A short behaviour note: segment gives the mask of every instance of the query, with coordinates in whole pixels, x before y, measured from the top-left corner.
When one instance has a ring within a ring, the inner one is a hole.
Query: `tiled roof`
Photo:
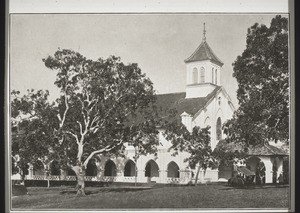
[[[156,95],[157,99],[156,101],[156,105],[158,109],[158,117],[162,118],[163,120],[172,121],[176,120],[181,121],[181,119],[180,115],[184,112],[185,112],[193,116],[207,104],[217,93],[222,87],[220,86],[216,86],[216,88],[209,94],[205,97],[197,98],[190,98],[186,99],[186,93],[184,92],[176,93],[160,94]],[[135,122],[133,123],[138,123],[143,122],[145,118],[140,114],[139,114],[133,118],[130,118],[128,122],[130,123]],[[169,117],[169,110],[176,110],[176,115],[173,117]]]
[[[221,66],[224,64],[213,52],[206,41],[202,41],[202,42],[190,57],[185,60],[185,63],[198,61],[209,60],[210,60],[216,63]]]
[[[285,156],[289,155],[282,149],[276,147],[269,144],[264,144],[262,145],[252,146],[248,147],[248,150],[247,154],[253,156],[269,156],[276,155]],[[224,150],[230,150],[230,152],[234,152],[235,150],[239,151],[244,150],[243,146],[239,143],[227,143],[224,139],[217,144],[217,148]]]
[[[180,116],[184,111],[192,116],[196,114],[199,110],[205,106],[208,102],[210,100],[214,97],[221,88],[220,86],[217,86],[212,92],[205,97],[197,98],[189,98],[187,99],[185,98],[186,94],[185,92],[180,93],[176,93],[166,94],[157,95],[157,105],[160,110],[160,116],[163,117],[167,115],[167,110],[174,109],[177,111],[177,117],[180,118]]]
[[[274,146],[267,144],[262,145],[253,147],[250,149],[249,150],[249,155],[287,155],[287,153],[285,153],[285,151],[281,149]]]
[[[244,166],[241,166],[237,168],[238,171],[246,175],[247,176],[251,176],[255,175],[255,172],[254,172],[250,170]]]

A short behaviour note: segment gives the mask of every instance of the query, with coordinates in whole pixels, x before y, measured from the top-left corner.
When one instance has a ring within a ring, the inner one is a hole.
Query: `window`
[[[221,140],[222,138],[222,128],[221,130],[222,127],[221,120],[220,116],[217,120],[216,129],[216,136],[217,140]]]
[[[215,69],[215,84],[217,84],[217,69]]]
[[[205,81],[205,70],[202,66],[200,76],[200,83],[204,83]]]
[[[218,97],[218,105],[221,105],[221,97]]]
[[[214,68],[212,68],[212,83],[214,83]]]
[[[193,71],[193,84],[197,84],[198,82],[198,72],[197,68],[194,68]]]

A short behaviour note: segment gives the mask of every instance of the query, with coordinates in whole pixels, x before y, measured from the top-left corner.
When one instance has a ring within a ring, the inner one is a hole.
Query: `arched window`
[[[146,165],[145,170],[145,177],[159,177],[159,168],[157,164],[154,160],[149,160]]]
[[[218,105],[221,105],[221,97],[218,97]]]
[[[212,68],[212,83],[214,83],[214,68]]]
[[[43,175],[44,173],[44,164],[39,160],[37,160],[37,161],[33,163],[33,174],[36,175]]]
[[[59,175],[61,174],[60,169],[61,169],[60,165],[58,161],[54,160],[50,165],[50,174],[53,175]]]
[[[222,138],[222,128],[221,130],[222,127],[221,120],[220,116],[217,120],[216,129],[216,134],[217,140],[221,140]]]
[[[108,160],[105,165],[104,172],[104,176],[116,176],[116,169],[117,171],[115,163],[111,160]]]
[[[67,171],[67,176],[76,176],[76,174],[71,168],[67,168],[66,173]]]
[[[217,69],[215,69],[215,84],[219,83],[217,81]]]
[[[135,173],[136,169],[136,165],[135,164],[132,160],[128,160],[126,164],[125,163],[124,172],[124,176],[135,176],[136,172]]]
[[[205,81],[205,70],[202,66],[200,76],[200,83],[204,83]]]
[[[88,162],[86,170],[86,176],[97,176],[97,168],[95,159],[92,159]]]
[[[174,178],[179,178],[179,168],[177,164],[173,161],[169,163],[167,169],[167,177]]]
[[[197,68],[194,68],[193,71],[193,84],[197,84],[198,82],[198,72]]]

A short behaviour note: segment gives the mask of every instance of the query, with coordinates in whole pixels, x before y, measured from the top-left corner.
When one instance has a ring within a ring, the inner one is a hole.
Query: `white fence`
[[[131,183],[135,182],[136,178],[135,176],[124,176],[123,178],[123,182],[126,182]]]
[[[24,177],[26,178],[24,179],[29,180],[44,180],[61,181],[75,181],[77,180],[76,176],[60,176],[52,175],[48,176],[44,175],[34,175],[30,176],[28,175]],[[104,176],[106,177],[90,176],[86,176],[84,177],[85,181],[96,181],[111,182],[116,181],[116,177]]]
[[[100,182],[116,182],[116,181],[120,182],[133,183],[136,181],[136,177],[134,176],[125,176],[121,177],[111,176],[101,176],[103,177],[95,176],[85,176],[84,179],[85,181]],[[28,175],[24,178],[27,180],[42,180],[61,181],[75,181],[77,180],[76,176],[62,176],[52,175],[48,176],[44,175],[34,175],[30,176]],[[166,178],[164,183],[171,184],[178,184],[182,183],[183,180],[179,178]],[[152,176],[151,181],[159,183],[159,178],[157,177],[153,177]],[[148,181],[146,180],[142,181],[146,183]],[[141,180],[137,181],[140,182],[141,182]]]
[[[180,178],[167,178],[167,183],[172,184],[170,183],[179,184],[180,182]]]

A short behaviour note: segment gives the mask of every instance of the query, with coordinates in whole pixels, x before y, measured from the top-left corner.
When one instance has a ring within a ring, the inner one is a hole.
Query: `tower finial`
[[[203,41],[206,41],[206,34],[205,36],[206,32],[205,27],[205,21],[203,24],[204,27],[203,32]]]

